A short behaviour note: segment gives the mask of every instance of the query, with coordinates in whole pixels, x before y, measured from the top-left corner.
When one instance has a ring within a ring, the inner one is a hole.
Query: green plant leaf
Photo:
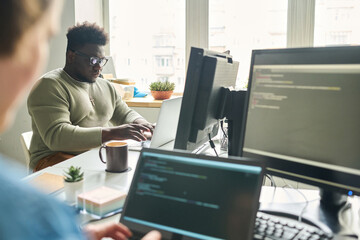
[[[173,91],[175,88],[175,83],[172,83],[167,80],[163,82],[161,81],[152,82],[149,87],[150,91]]]
[[[83,180],[84,173],[82,172],[81,171],[81,167],[78,167],[70,166],[68,170],[66,171],[64,171],[65,181],[68,182],[75,182]]]

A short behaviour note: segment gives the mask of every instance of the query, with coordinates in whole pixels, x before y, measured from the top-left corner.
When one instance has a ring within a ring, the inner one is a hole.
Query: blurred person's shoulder
[[[5,239],[30,239],[34,238],[41,239],[50,239],[55,236],[61,237],[68,239],[67,236],[76,239],[82,238],[82,234],[77,225],[75,212],[68,207],[57,200],[47,195],[42,194],[36,189],[19,178],[19,174],[6,157],[0,155],[0,167],[2,170],[0,173],[0,192],[2,193],[0,199],[0,212],[2,213],[4,221],[0,221],[0,228],[1,236],[10,237]]]
[[[49,197],[42,194],[37,190],[21,179],[23,177],[19,170],[21,169],[13,161],[8,158],[0,154],[0,169],[3,169],[0,173],[0,192],[6,192],[7,194],[0,197],[0,202],[5,203],[6,198],[9,200],[23,201],[21,196],[27,195],[28,194],[26,202],[30,202],[34,198],[39,201],[38,197],[46,199]],[[13,204],[17,202],[10,202],[7,204]],[[0,209],[5,205],[0,204]],[[26,205],[28,204],[23,203]]]

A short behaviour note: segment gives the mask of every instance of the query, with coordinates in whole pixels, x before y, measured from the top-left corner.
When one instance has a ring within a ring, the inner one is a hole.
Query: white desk
[[[87,191],[101,186],[106,186],[117,189],[127,192],[130,186],[136,166],[139,154],[139,152],[133,151],[129,151],[128,158],[128,164],[131,170],[123,173],[110,173],[105,171],[107,165],[100,161],[99,154],[98,155],[99,148],[96,148],[76,156],[70,159],[32,174],[23,179],[26,181],[29,180],[45,172],[59,175],[63,175],[64,171],[71,166],[81,167],[84,172],[84,184],[83,191]],[[63,191],[60,191],[52,195],[61,201],[65,201],[65,195]],[[83,223],[88,221],[92,219],[93,217],[89,215],[85,214],[86,215],[81,214],[81,222]],[[120,215],[118,214],[113,217],[107,219],[104,221],[113,221],[118,222]]]
[[[25,178],[26,181],[44,172],[62,175],[65,169],[71,166],[80,166],[84,171],[84,191],[90,190],[96,187],[104,185],[114,188],[122,190],[127,192],[130,186],[139,155],[139,152],[133,151],[129,151],[128,159],[131,170],[123,173],[109,173],[105,171],[106,165],[99,160],[98,148],[96,148],[53,166],[32,174]],[[316,190],[297,190],[279,187],[274,191],[274,187],[268,187],[264,186],[261,194],[260,201],[262,205],[279,205],[286,208],[295,209],[295,213],[300,213],[299,209],[301,210],[305,204],[305,200],[300,191],[304,194],[309,202],[309,205],[304,213],[304,217],[310,217],[314,215],[324,215],[324,214],[319,207],[319,192]],[[359,197],[355,197],[350,200],[352,204],[352,208],[342,213],[341,219],[335,219],[338,225],[342,225],[338,230],[343,232],[345,227],[347,231],[352,230],[359,235],[360,224],[359,217]],[[120,214],[114,216],[105,220],[106,221],[119,222]],[[86,222],[92,218],[88,215],[81,215],[81,222]],[[59,194],[55,194],[55,197],[61,200],[65,199],[64,193],[60,192]],[[327,216],[322,216],[318,219],[325,222],[328,221]],[[330,219],[331,224],[334,224],[333,219]]]

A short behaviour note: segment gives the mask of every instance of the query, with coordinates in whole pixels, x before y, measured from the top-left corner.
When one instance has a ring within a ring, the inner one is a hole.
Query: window
[[[360,30],[359,26],[360,18],[360,0],[317,0],[315,4],[315,19],[314,42],[314,46],[320,46],[343,45],[351,44],[351,45],[360,43]]]
[[[143,0],[109,0],[110,53],[113,57],[118,78],[128,78],[136,81],[136,85],[140,91],[149,92],[149,86],[151,82],[158,80],[164,81],[168,80],[177,84],[175,91],[182,92],[184,87],[185,65],[185,0],[155,0],[151,1]]]
[[[328,46],[333,45],[360,44],[360,30],[357,26],[360,21],[360,0],[331,0],[297,1],[293,3],[288,0],[195,0],[156,0],[152,1],[140,0],[109,0],[109,14],[110,52],[114,59],[118,77],[134,79],[141,91],[148,91],[148,85],[153,81],[161,79],[168,79],[176,84],[176,91],[182,93],[186,74],[185,65],[188,57],[190,46],[196,46],[222,52],[229,49],[235,60],[240,61],[237,83],[237,87],[243,87],[247,85],[252,49],[281,48],[289,46]],[[288,19],[296,19],[296,22],[287,24]],[[305,32],[303,34],[292,35],[299,32]]]
[[[237,83],[237,87],[241,88],[247,86],[252,49],[275,48],[281,48],[286,47],[287,9],[287,1],[283,0],[229,0],[225,1],[221,0],[209,0],[209,48],[213,50],[222,52],[228,50],[235,60],[240,61]]]

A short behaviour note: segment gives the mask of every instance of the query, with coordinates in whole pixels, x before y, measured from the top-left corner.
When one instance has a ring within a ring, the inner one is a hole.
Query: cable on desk
[[[273,175],[265,174],[265,177],[269,179],[271,184],[271,186],[276,188],[276,184],[272,176]]]
[[[263,181],[262,185],[264,186],[266,183],[266,174],[264,179],[263,177]],[[272,187],[272,184],[271,185]]]
[[[229,138],[228,137],[223,127],[223,122],[226,120],[221,120],[220,122],[220,126],[223,133],[225,137],[225,138]]]
[[[209,139],[209,143],[211,147],[214,151],[217,157],[218,157],[218,154],[215,148],[215,145],[211,138],[211,134],[209,133],[208,135]]]
[[[227,130],[226,132],[223,125],[224,121],[227,123],[227,120],[221,120],[220,123],[221,129],[223,134],[220,138],[220,149],[223,150],[228,150],[228,139]],[[221,155],[221,150],[220,153]]]
[[[275,196],[277,188],[276,182],[275,181],[272,175],[268,175],[271,181],[274,186],[274,189],[272,197],[272,201],[274,201]]]
[[[269,175],[270,178],[272,183],[273,183],[273,184],[276,190],[277,186],[276,183],[272,175]]]
[[[289,187],[294,190],[298,192],[298,193],[302,195],[302,196],[305,200],[305,205],[302,209],[298,217],[298,221],[300,222],[302,221],[302,217],[307,207],[308,207],[309,201],[305,195],[306,194],[303,194],[300,190],[295,188],[291,185],[287,183],[286,182],[284,178],[282,178],[282,179],[285,184],[282,188]]]
[[[265,184],[265,180],[266,180],[265,178],[268,178],[269,179],[271,184],[270,185],[270,186],[275,188],[274,189],[272,196],[272,202],[274,201],[276,190],[277,189],[276,182],[274,180],[273,176],[268,174],[263,175],[265,176],[263,184],[264,186]]]

